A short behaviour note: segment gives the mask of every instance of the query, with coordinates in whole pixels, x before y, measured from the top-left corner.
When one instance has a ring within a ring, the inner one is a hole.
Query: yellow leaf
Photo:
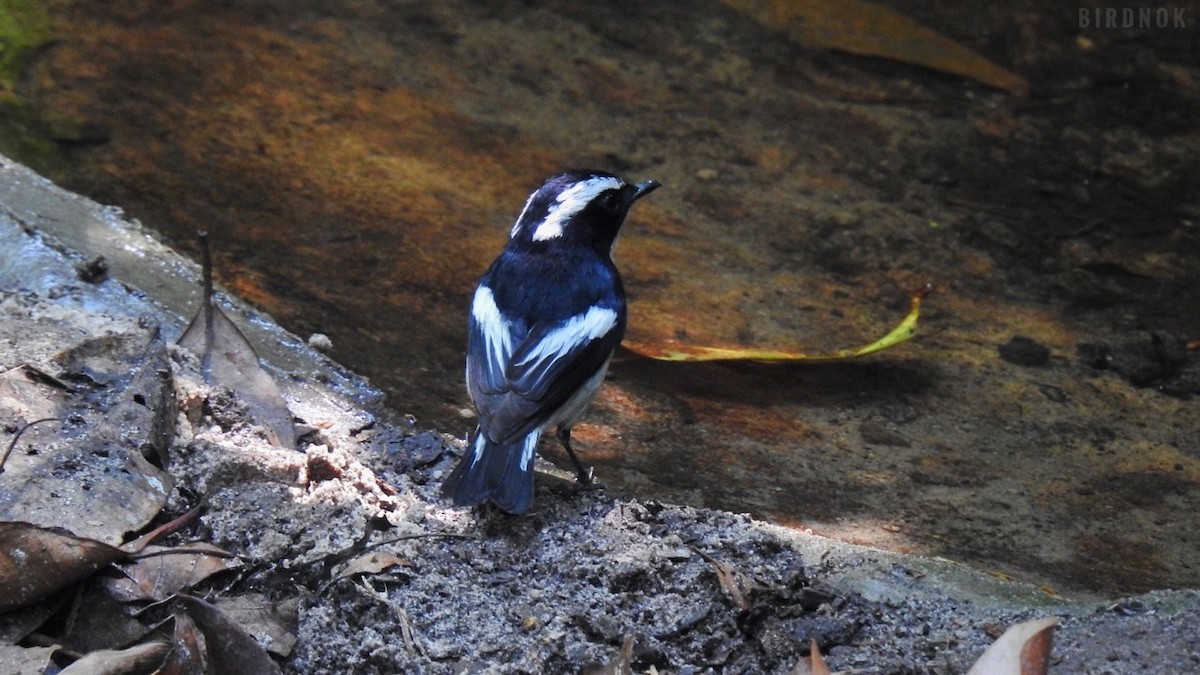
[[[922,299],[932,291],[932,285],[928,284],[912,295],[909,313],[887,334],[874,342],[860,347],[843,349],[823,354],[808,354],[801,352],[770,350],[751,348],[734,348],[703,346],[680,346],[669,348],[635,342],[625,342],[624,346],[635,353],[652,359],[670,361],[749,361],[772,362],[823,362],[843,360],[868,355],[894,346],[910,339],[916,332]]]
[[[808,47],[836,50],[857,55],[887,59],[919,66],[970,79],[1023,97],[1028,94],[1029,85],[1026,80],[960,44],[883,5],[865,0],[840,0],[834,3],[823,0],[723,0],[725,4],[750,16],[768,27],[780,29],[792,39]]]

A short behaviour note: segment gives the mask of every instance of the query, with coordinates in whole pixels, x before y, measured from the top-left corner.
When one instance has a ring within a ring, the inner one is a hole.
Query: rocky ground
[[[293,0],[77,2],[54,2],[42,37],[14,64],[11,90],[25,105],[26,124],[0,124],[0,144],[68,189],[125,209],[179,250],[193,251],[196,229],[212,233],[219,281],[298,335],[327,334],[337,360],[369,378],[399,412],[457,436],[472,426],[462,379],[463,318],[473,285],[499,248],[530,189],[558,170],[589,165],[665,185],[635,209],[616,250],[630,302],[630,330],[595,404],[577,431],[580,449],[614,496],[728,510],[849,542],[958,560],[1076,597],[1200,587],[1194,524],[1200,517],[1200,352],[1186,348],[1200,337],[1200,153],[1197,1],[1173,3],[1191,22],[1180,27],[1081,25],[1078,3],[911,0],[824,3],[722,0],[605,3],[450,0],[439,2]],[[904,313],[911,291],[933,282],[916,340],[867,359],[819,365],[661,363],[641,355],[677,344],[822,351],[874,340]],[[113,272],[138,287],[137,265]],[[268,355],[290,373],[287,348]]]
[[[816,639],[835,671],[862,673],[962,673],[1009,624],[1034,617],[1059,616],[1052,673],[1182,673],[1200,668],[1200,593],[1173,591],[1079,603],[945,561],[858,547],[729,513],[648,501],[618,501],[601,491],[581,492],[552,476],[541,479],[535,512],[523,518],[449,507],[438,498],[438,484],[463,446],[455,437],[417,428],[382,408],[371,387],[230,296],[221,303],[264,357],[302,433],[295,451],[271,446],[236,392],[204,384],[195,356],[172,345],[199,304],[198,269],[110,210],[59,190],[17,164],[0,168],[0,312],[0,370],[37,371],[69,388],[52,394],[70,423],[55,431],[48,424],[16,445],[10,469],[0,476],[0,493],[21,494],[17,468],[48,461],[61,485],[97,490],[114,476],[163,476],[170,491],[148,499],[150,515],[132,531],[200,506],[204,514],[165,543],[206,542],[232,553],[240,564],[194,585],[191,592],[214,601],[247,597],[261,612],[279,615],[272,651],[285,673],[576,672],[612,662],[631,637],[633,672],[788,672]],[[119,426],[110,451],[79,454],[79,440],[127,404],[128,373],[144,371],[152,354],[172,385],[163,399],[128,394],[156,420],[166,420],[165,458],[143,457],[145,426]],[[22,609],[3,618],[34,627],[10,642],[47,640],[80,650],[103,641],[54,612],[32,623]],[[83,514],[64,526],[87,530],[108,515],[87,516],[88,500],[68,500],[51,489],[40,498],[41,514],[83,506]],[[10,443],[19,425],[6,419],[0,441]],[[5,520],[24,519],[11,503],[2,501]],[[122,616],[145,604],[123,604]],[[85,581],[89,593],[108,586]]]

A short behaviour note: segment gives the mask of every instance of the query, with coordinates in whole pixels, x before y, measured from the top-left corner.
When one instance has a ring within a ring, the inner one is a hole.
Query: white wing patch
[[[546,359],[554,360],[574,347],[581,345],[605,335],[616,325],[618,317],[616,310],[594,306],[584,313],[571,317],[559,327],[548,333],[522,359],[518,366],[523,366]]]
[[[537,226],[532,235],[533,241],[541,241],[553,239],[562,236],[565,223],[582,210],[597,196],[604,191],[624,187],[624,182],[618,178],[601,176],[588,179],[577,183],[561,193],[554,204],[550,208],[544,221]]]
[[[496,368],[503,370],[512,352],[512,339],[508,329],[509,323],[502,315],[496,303],[491,289],[485,286],[479,286],[475,293],[472,306],[472,314],[479,326],[484,340],[488,361]]]
[[[477,433],[470,458],[470,464],[472,467],[476,464],[483,458],[483,454],[486,448],[486,435],[483,433]]]
[[[541,435],[540,430],[535,429],[524,438],[520,463],[522,473],[530,470],[532,462],[536,454],[536,449]]]

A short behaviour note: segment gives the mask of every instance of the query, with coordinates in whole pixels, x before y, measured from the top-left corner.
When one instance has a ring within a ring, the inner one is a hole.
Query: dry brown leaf
[[[112,597],[101,585],[89,582],[80,583],[78,589],[60,595],[71,595],[70,619],[64,622],[61,629],[56,629],[53,623],[48,626],[53,632],[55,641],[66,650],[76,655],[87,654],[98,650],[119,649],[149,640],[148,634],[154,629],[129,614],[129,607]]]
[[[0,645],[0,664],[3,664],[6,675],[44,675],[50,666],[52,656],[60,648],[56,647],[25,647]]]
[[[93,574],[105,566],[123,559],[142,550],[150,541],[191,521],[199,512],[198,508],[159,527],[140,538],[119,548],[95,540],[75,536],[65,532],[46,529],[30,523],[18,522],[0,522],[0,613],[28,605],[56,591]]]
[[[1012,626],[991,645],[969,671],[967,675],[1044,675],[1048,674],[1054,628],[1059,622],[1055,616],[1016,624]]]
[[[82,341],[53,357],[74,382],[95,382],[96,386],[79,385],[79,391],[66,391],[63,384],[40,371],[25,368],[0,377],[0,417],[23,419],[34,411],[46,412],[64,408],[72,410],[71,424],[41,424],[26,432],[0,475],[0,521],[27,522],[46,528],[66,528],[76,535],[116,546],[128,532],[141,529],[159,513],[172,488],[170,475],[148,462],[142,453],[142,447],[165,451],[176,415],[165,343],[152,331],[138,330]]]
[[[361,556],[349,562],[343,570],[337,575],[337,579],[344,579],[359,574],[376,574],[386,569],[397,566],[411,567],[411,562],[401,557],[387,552],[373,552]]]
[[[186,611],[176,610],[173,617],[174,623],[171,652],[157,675],[204,675],[208,672],[208,666],[205,640],[203,635]]]
[[[0,612],[8,611],[34,602],[57,590],[93,574],[101,568],[126,556],[126,552],[98,541],[50,531],[28,523],[14,522],[0,522]]]
[[[130,675],[155,672],[162,665],[172,646],[164,642],[149,642],[121,650],[101,650],[89,653],[62,670],[60,675]]]
[[[30,366],[18,366],[0,374],[0,410],[5,411],[6,422],[14,422],[20,427],[40,419],[56,418],[66,399],[66,385],[54,386],[55,379]]]
[[[926,27],[887,6],[866,0],[842,0],[835,2],[820,0],[723,0],[725,4],[750,16],[769,27],[781,30],[791,38],[808,47],[835,50],[857,55],[886,59],[924,67],[965,78],[1020,96],[1028,95],[1029,85],[1024,78],[1000,66],[961,44]]]
[[[800,660],[792,670],[791,675],[830,675],[830,672],[820,651],[817,641],[811,639],[811,648],[810,655]]]
[[[37,631],[54,615],[59,612],[68,599],[64,596],[56,596],[24,607],[19,611],[0,613],[0,645],[18,644],[28,636]]]
[[[621,649],[615,657],[603,666],[597,664],[584,669],[585,675],[633,675],[633,656],[634,638],[630,636],[624,639]]]
[[[248,594],[214,600],[214,605],[256,639],[268,652],[285,657],[289,655],[296,644],[299,619],[298,612],[299,605],[297,600],[274,602],[262,594]]]
[[[210,576],[238,567],[241,561],[228,552],[208,543],[189,543],[175,548],[159,547],[149,547],[132,562],[117,565],[123,576],[104,579],[104,585],[118,599],[124,602],[148,600],[160,601],[191,587]]]
[[[292,416],[275,382],[262,367],[257,352],[237,327],[215,304],[212,282],[211,263],[208,252],[207,237],[202,234],[200,238],[204,263],[204,295],[202,305],[177,343],[200,357],[202,374],[208,384],[227,388],[235,393],[249,408],[250,415],[263,429],[272,445],[294,450],[296,437]]]
[[[621,650],[615,659],[610,663],[606,672],[612,675],[632,675],[633,671],[632,663],[633,657],[634,638],[630,636],[625,638]]]
[[[749,609],[749,603],[746,599],[742,591],[742,575],[732,567],[723,563],[713,561],[721,587],[731,599],[738,608],[744,610]]]
[[[718,560],[698,550],[697,553],[714,567],[721,588],[739,610],[745,610],[750,608],[750,604],[746,596],[750,591],[756,589],[757,585],[747,576],[732,566]]]
[[[213,673],[238,673],[242,675],[279,675],[281,671],[262,646],[232,618],[213,605],[196,597],[181,595],[176,598],[203,632],[208,663]]]

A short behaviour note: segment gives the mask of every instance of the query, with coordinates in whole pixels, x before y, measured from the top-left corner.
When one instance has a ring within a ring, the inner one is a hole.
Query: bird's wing
[[[466,377],[469,394],[481,413],[485,413],[491,399],[498,395],[506,394],[509,390],[506,372],[513,351],[514,343],[519,340],[523,329],[505,318],[497,306],[491,289],[482,285],[477,288],[473,301],[469,324]]]
[[[481,424],[491,441],[504,442],[525,434],[542,424],[576,392],[606,362],[621,340],[624,327],[623,316],[616,309],[594,306],[585,312],[560,321],[535,324],[515,346],[506,326],[475,320],[471,322],[471,338],[479,348],[469,349],[467,374],[469,387],[481,414]]]

